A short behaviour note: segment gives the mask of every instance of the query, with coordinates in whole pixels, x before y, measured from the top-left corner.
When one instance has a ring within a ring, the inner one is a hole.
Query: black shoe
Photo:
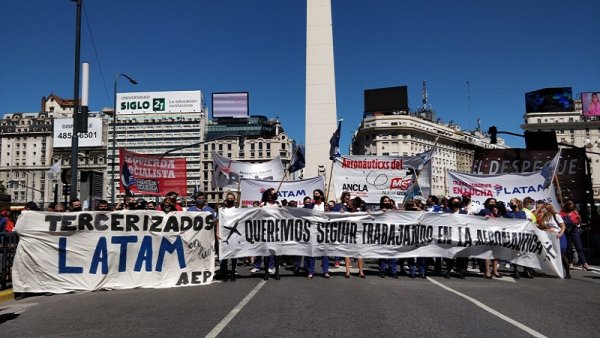
[[[393,274],[392,275],[393,280],[394,279],[398,279],[398,275],[399,274],[395,273]]]
[[[450,279],[451,275],[450,272],[448,272],[443,276],[445,277],[443,278]]]
[[[516,279],[520,279],[520,275],[518,271],[515,271],[513,275],[513,278]],[[525,271],[524,274],[525,276]]]
[[[460,271],[459,273],[458,271],[458,278],[461,279],[465,279],[465,273],[464,271]]]
[[[571,279],[571,275],[570,274],[566,274],[564,278],[567,279]]]
[[[381,278],[385,278],[385,274],[386,276],[385,272],[380,272],[379,275]]]

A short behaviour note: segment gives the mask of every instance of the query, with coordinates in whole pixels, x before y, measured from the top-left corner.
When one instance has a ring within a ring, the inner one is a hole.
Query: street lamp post
[[[115,78],[114,85],[113,117],[112,136],[112,155],[113,159],[112,162],[112,173],[111,184],[112,188],[111,189],[112,193],[111,194],[111,203],[114,208],[115,205],[115,175],[116,153],[116,134],[117,112],[117,87],[118,79],[122,76],[126,78],[132,84],[136,86],[137,82],[129,76],[122,73],[118,73]]]

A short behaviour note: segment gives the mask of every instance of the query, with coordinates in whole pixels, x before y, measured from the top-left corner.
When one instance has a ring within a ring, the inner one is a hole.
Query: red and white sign
[[[125,148],[120,148],[119,153],[120,173],[121,177],[120,184],[120,190],[122,193],[129,189],[133,194],[143,194],[148,195],[163,196],[168,192],[173,191],[183,196],[187,195],[187,177],[186,158],[164,158],[160,156],[141,154],[126,150]]]

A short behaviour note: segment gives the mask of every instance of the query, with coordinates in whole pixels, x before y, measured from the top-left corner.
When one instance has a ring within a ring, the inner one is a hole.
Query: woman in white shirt
[[[559,238],[560,242],[561,259],[565,270],[565,278],[570,280],[569,265],[566,251],[567,247],[566,236],[563,236],[565,232],[566,227],[562,218],[559,213],[557,213],[552,205],[548,203],[539,203],[536,212],[536,216],[537,224],[539,229],[553,233]]]

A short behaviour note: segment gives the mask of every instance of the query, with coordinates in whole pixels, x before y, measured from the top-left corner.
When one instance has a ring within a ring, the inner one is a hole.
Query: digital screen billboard
[[[574,111],[574,105],[572,95],[572,87],[558,87],[556,88],[547,88],[525,93],[526,109],[526,113],[547,112],[570,112]]]
[[[407,86],[396,86],[398,87],[393,87],[364,90],[364,110],[366,113],[377,112],[402,111],[408,111],[408,97]]]
[[[600,116],[600,92],[585,92],[581,94],[582,106],[582,116],[589,117]]]
[[[239,118],[244,118],[249,116],[249,92],[231,92],[227,93],[212,93],[212,114],[213,118],[224,118],[228,117]]]

